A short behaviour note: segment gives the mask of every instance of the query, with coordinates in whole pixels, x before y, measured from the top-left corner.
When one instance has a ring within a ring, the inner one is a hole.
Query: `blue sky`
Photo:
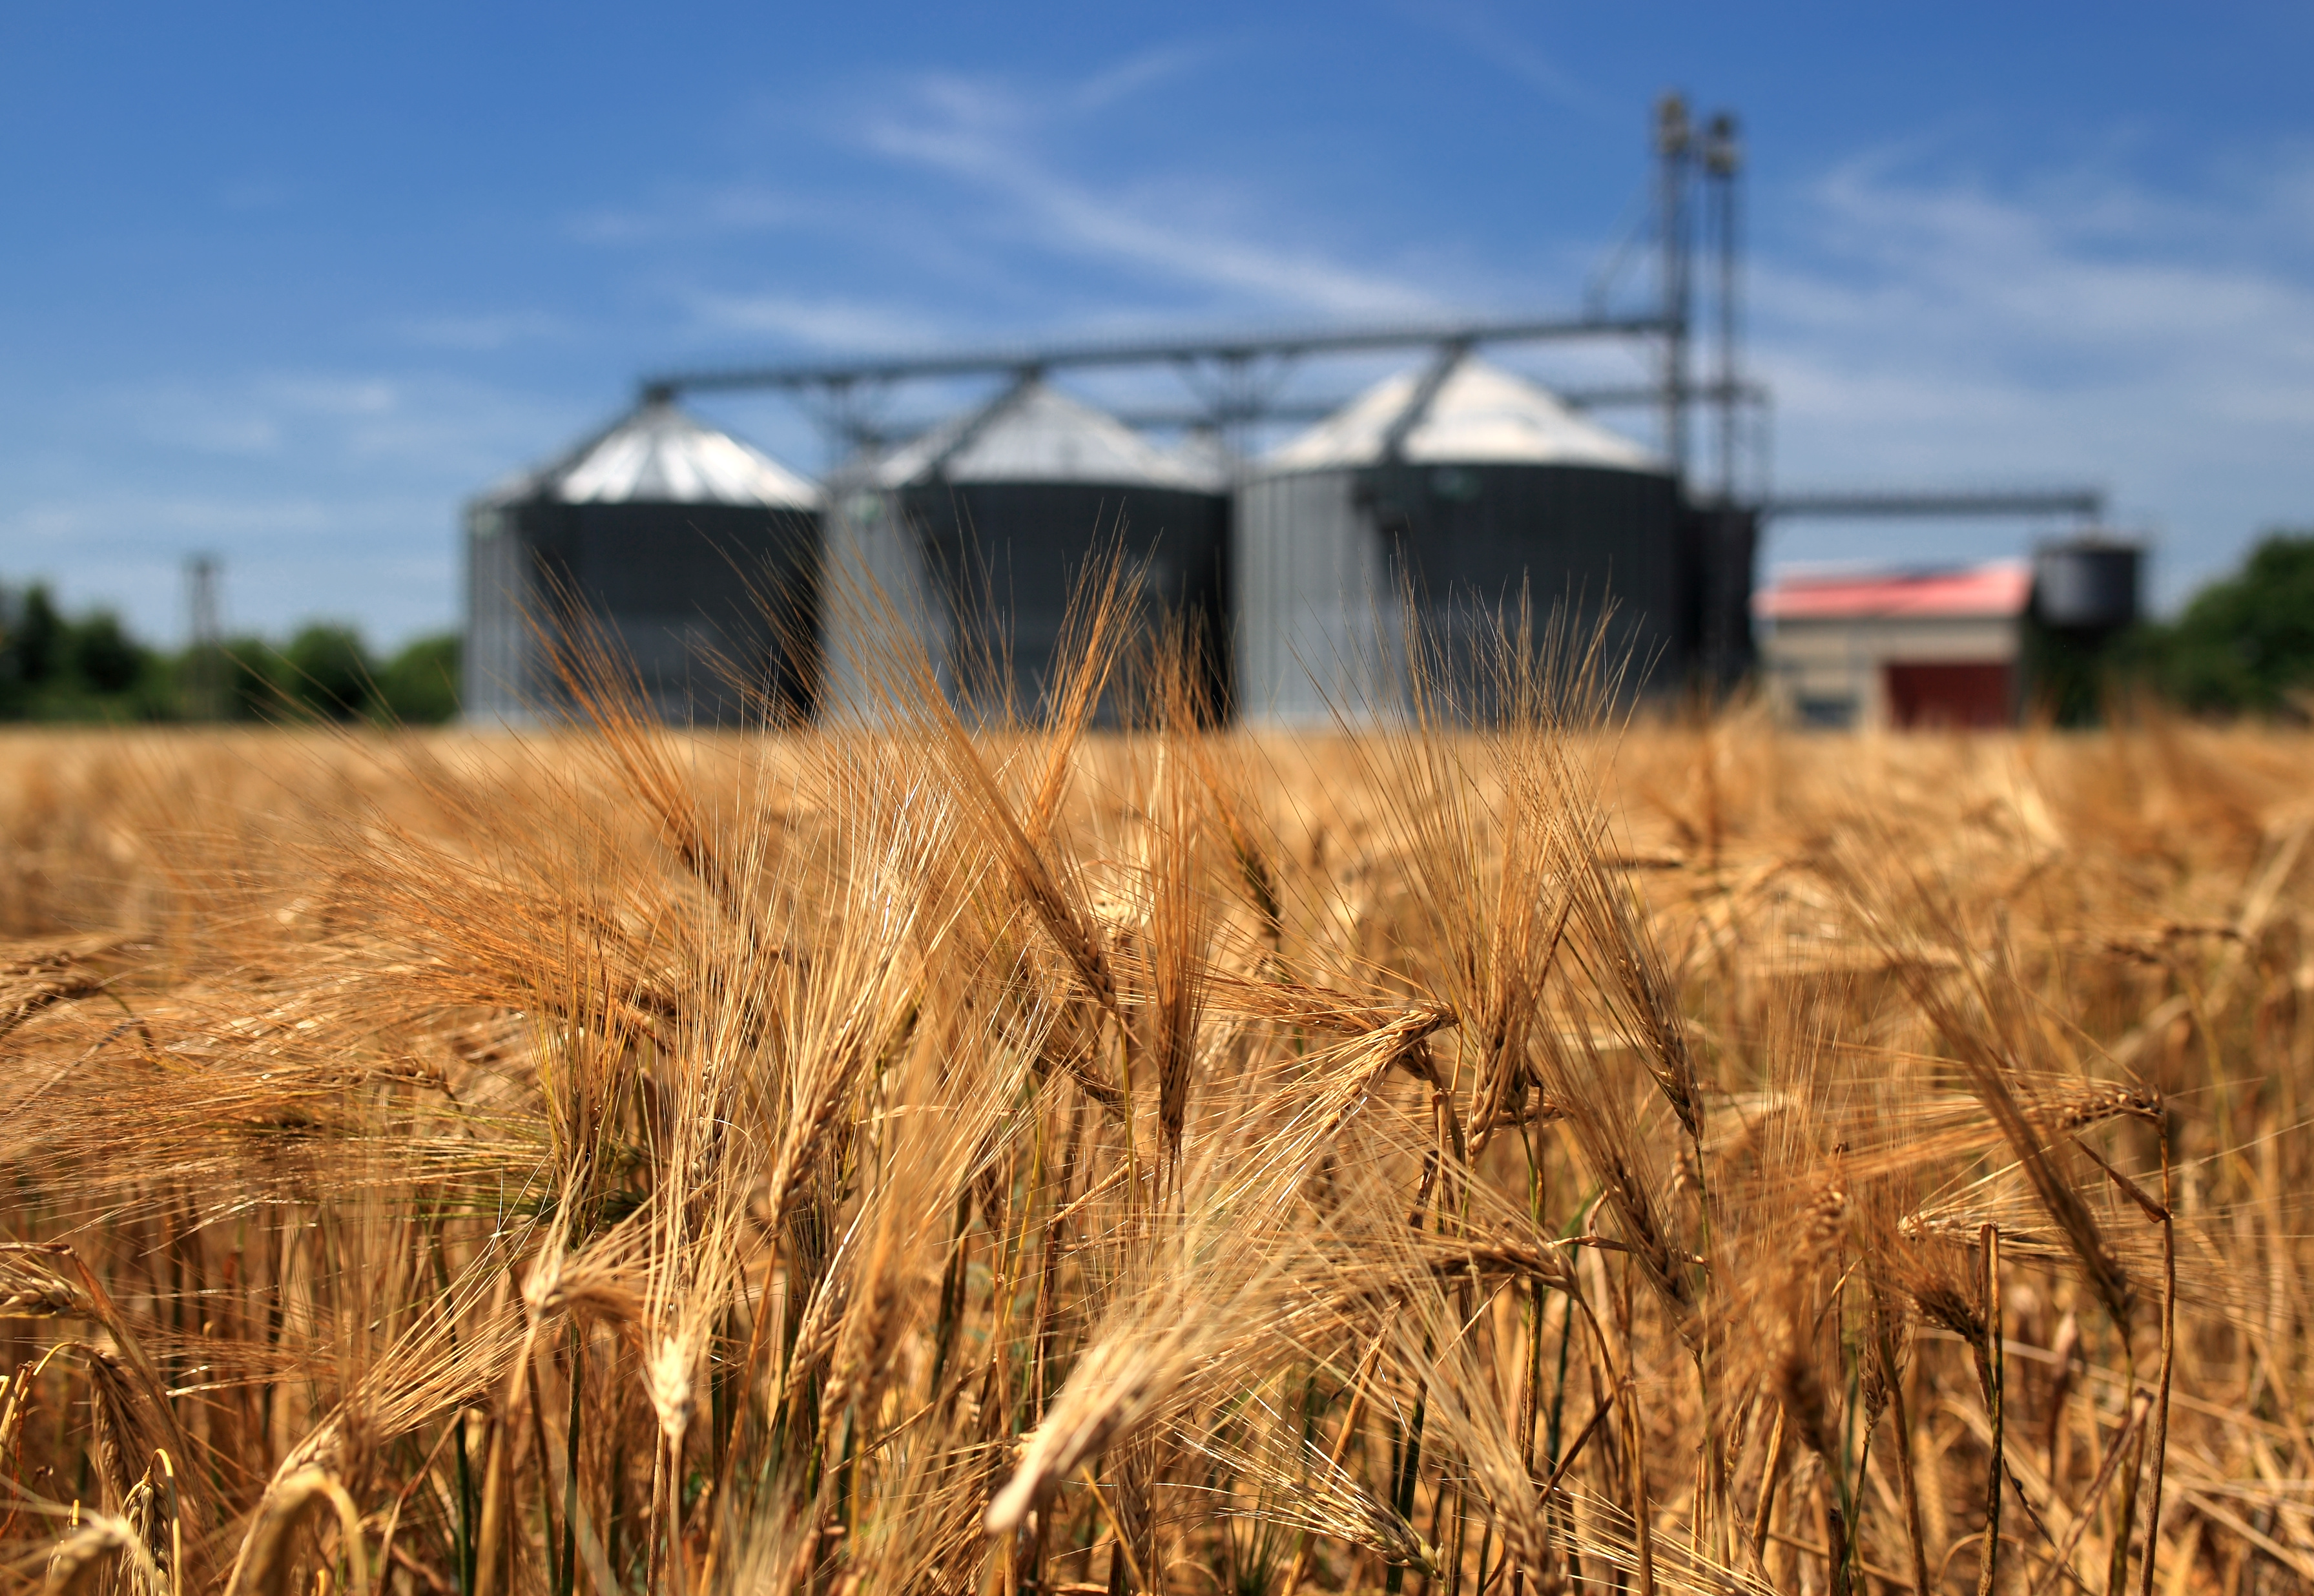
[[[611,416],[646,368],[1055,336],[1575,309],[1638,199],[1649,101],[1668,86],[1743,116],[1750,151],[1752,365],[1775,389],[1774,462],[1780,484],[2104,482],[2123,522],[2152,533],[2165,595],[2223,569],[2262,526],[2314,519],[2314,11],[2305,6],[1502,4],[730,6],[87,6],[20,0],[0,11],[0,575],[51,578],[72,604],[111,604],[154,637],[181,636],[182,556],[221,552],[231,621],[276,631],[310,615],[348,619],[384,643],[455,623],[459,499]],[[2017,551],[2029,528],[1793,523],[1775,533],[1769,559],[1948,558]],[[805,470],[826,463],[810,420],[774,400],[746,398],[701,407]],[[1627,376],[1625,357],[1606,351],[1527,358],[1541,377]],[[1346,392],[1383,366],[1306,371],[1307,392]]]

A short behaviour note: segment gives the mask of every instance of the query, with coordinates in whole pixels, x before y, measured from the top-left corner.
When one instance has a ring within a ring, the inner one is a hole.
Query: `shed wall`
[[[1769,688],[1782,716],[1795,723],[1827,726],[1886,727],[1898,719],[1889,694],[1888,666],[1983,666],[2015,669],[2021,651],[2020,621],[2014,616],[1961,616],[1787,620],[1774,623],[1762,648]]]

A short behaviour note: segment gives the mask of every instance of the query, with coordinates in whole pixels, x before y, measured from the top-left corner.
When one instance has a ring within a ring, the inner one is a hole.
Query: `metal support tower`
[[[1657,102],[1655,147],[1657,164],[1656,223],[1658,259],[1659,323],[1663,337],[1661,389],[1665,454],[1676,478],[1685,481],[1688,452],[1688,364],[1691,291],[1689,186],[1696,143],[1683,95],[1671,92]]]
[[[216,554],[202,552],[188,556],[184,567],[188,619],[187,676],[184,685],[185,709],[189,718],[198,720],[223,719],[225,712],[225,659],[223,642],[219,586],[221,561]]]
[[[1700,153],[1707,219],[1716,246],[1718,333],[1713,400],[1718,410],[1718,494],[1722,504],[1732,504],[1736,498],[1736,458],[1739,424],[1741,251],[1740,174],[1743,158],[1736,119],[1732,112],[1715,113],[1705,128]]]

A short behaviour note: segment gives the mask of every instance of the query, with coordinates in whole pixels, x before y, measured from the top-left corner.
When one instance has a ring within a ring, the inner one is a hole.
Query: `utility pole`
[[[1687,190],[1695,142],[1685,97],[1675,92],[1663,94],[1656,105],[1657,211],[1661,317],[1664,328],[1663,413],[1664,442],[1667,461],[1675,478],[1684,483],[1687,462],[1688,346],[1691,313],[1691,233]]]
[[[203,552],[189,556],[184,566],[189,623],[183,706],[190,719],[215,721],[225,718],[225,661],[223,646],[218,591],[221,561],[216,555]]]

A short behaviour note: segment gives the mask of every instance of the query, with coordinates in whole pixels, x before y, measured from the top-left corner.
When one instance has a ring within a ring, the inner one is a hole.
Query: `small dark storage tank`
[[[2023,654],[2029,694],[2036,710],[2070,727],[2098,722],[2114,685],[2112,654],[2116,639],[2141,618],[2142,547],[2092,532],[2040,546],[2034,556],[2030,622],[2025,632]]]
[[[2132,624],[2139,616],[2142,550],[2136,544],[2091,536],[2042,546],[2035,554],[2035,618],[2051,629],[2077,632],[2110,632]]]
[[[1219,485],[1187,460],[1166,453],[1114,419],[1038,382],[1027,382],[905,446],[874,467],[875,494],[843,493],[845,527],[855,541],[913,569],[882,570],[875,555],[862,557],[888,594],[914,589],[927,594],[926,641],[955,701],[978,714],[1038,719],[1049,710],[1068,604],[1097,555],[1116,550],[1138,580],[1144,621],[1178,620],[1198,641],[1206,666],[1202,688],[1216,717],[1226,713],[1225,570],[1228,502]],[[870,539],[860,520],[905,526],[906,536]],[[1101,717],[1113,723],[1118,709],[1113,694]]]
[[[469,719],[520,723],[566,700],[537,631],[570,636],[570,604],[605,626],[632,663],[651,711],[672,723],[732,724],[766,713],[788,722],[809,716],[817,687],[818,491],[768,457],[663,401],[651,401],[560,460],[477,498],[468,508],[469,622],[464,653]]]

